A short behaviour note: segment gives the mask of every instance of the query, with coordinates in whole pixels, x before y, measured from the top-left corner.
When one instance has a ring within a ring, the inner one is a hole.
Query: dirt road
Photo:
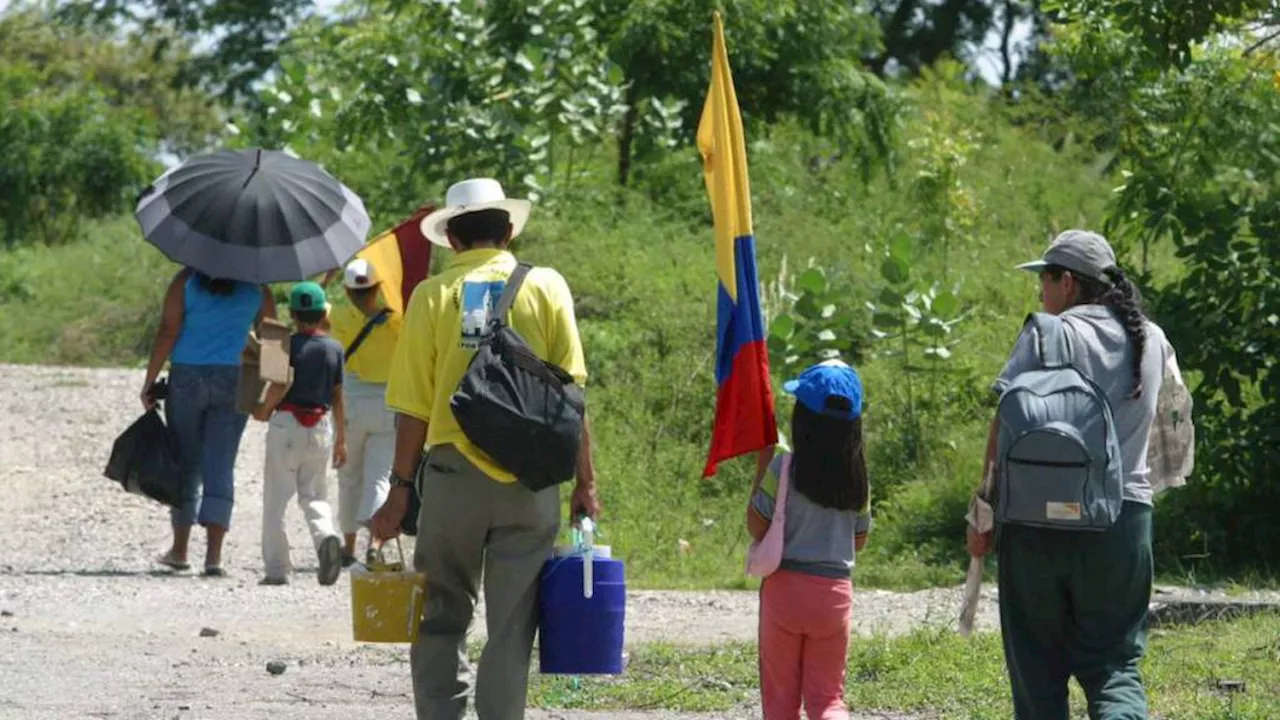
[[[258,587],[264,425],[251,422],[239,456],[236,512],[226,551],[227,578],[214,580],[157,571],[153,561],[168,541],[167,513],[155,503],[127,494],[100,475],[115,436],[138,416],[139,371],[0,366],[0,465],[4,470],[5,497],[0,514],[0,720],[82,718],[230,718],[248,720],[399,718],[413,715],[404,648],[357,644],[350,640],[349,590],[345,576],[334,587],[320,588],[308,574],[286,587]],[[701,644],[754,639],[756,595],[742,592],[635,592],[627,601],[627,641],[631,644],[659,641]],[[959,589],[940,589],[907,594],[859,589],[856,601],[857,633],[898,633],[921,624],[953,624]],[[633,715],[530,712],[530,719],[671,720],[699,717],[657,712]],[[295,563],[304,570],[315,568],[299,512],[290,514]],[[994,602],[985,602],[978,627],[995,628]],[[278,659],[288,665],[284,675],[268,675],[265,664]],[[755,709],[745,708],[719,717],[759,717]],[[202,638],[205,627],[217,634]]]

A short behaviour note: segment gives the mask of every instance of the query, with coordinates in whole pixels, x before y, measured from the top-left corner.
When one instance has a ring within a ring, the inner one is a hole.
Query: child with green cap
[[[258,418],[269,418],[264,479],[264,504],[262,546],[266,585],[285,585],[291,568],[289,544],[283,518],[289,501],[296,492],[319,558],[318,580],[321,585],[332,585],[338,578],[342,565],[341,541],[335,530],[327,486],[329,464],[338,469],[345,463],[346,451],[344,406],[342,389],[344,356],[343,346],[322,329],[330,307],[323,289],[314,282],[302,282],[293,287],[288,304],[296,329],[291,338],[290,362],[294,376],[288,388],[272,385]]]

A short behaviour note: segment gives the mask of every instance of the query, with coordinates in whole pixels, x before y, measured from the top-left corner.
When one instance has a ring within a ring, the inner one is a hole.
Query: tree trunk
[[[633,140],[635,135],[638,118],[637,93],[635,85],[633,81],[628,87],[626,93],[626,99],[627,109],[623,117],[619,136],[618,179],[619,185],[625,187],[628,183],[631,165]]]
[[[1013,70],[1010,49],[1010,40],[1019,13],[1016,7],[1016,0],[1006,0],[1004,6],[1004,23],[1001,36],[1000,51],[1002,62],[1002,84],[1007,86],[1011,83],[1013,76]]]

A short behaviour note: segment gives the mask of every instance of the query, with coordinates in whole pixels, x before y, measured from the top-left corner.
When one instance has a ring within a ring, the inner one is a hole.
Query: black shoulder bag
[[[520,263],[509,279],[475,355],[451,399],[451,409],[463,433],[474,445],[515,476],[521,484],[534,492],[570,480],[575,474],[585,411],[585,399],[582,389],[565,370],[537,356],[506,320],[531,265]]]

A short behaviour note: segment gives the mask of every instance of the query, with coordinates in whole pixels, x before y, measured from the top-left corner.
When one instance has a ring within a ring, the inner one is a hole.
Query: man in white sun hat
[[[410,651],[417,717],[434,720],[459,720],[465,715],[469,685],[466,641],[483,569],[488,637],[477,671],[475,708],[480,720],[517,720],[524,717],[530,656],[537,623],[537,584],[542,565],[551,555],[560,524],[560,495],[555,485],[535,491],[475,445],[461,429],[450,405],[510,282],[515,289],[507,322],[539,359],[559,367],[580,386],[586,381],[586,369],[570,291],[563,277],[553,269],[521,267],[507,246],[523,229],[532,209],[528,200],[507,198],[495,179],[470,179],[455,184],[447,191],[445,206],[422,219],[421,231],[433,243],[456,251],[450,267],[416,287],[405,313],[405,327],[393,361],[387,389],[387,406],[398,414],[396,452],[390,495],[373,520],[375,536],[393,538],[409,508],[414,480],[422,498],[414,566],[426,574],[428,599],[419,638]],[[599,511],[588,429],[583,416],[571,515],[595,517]]]
[[[343,561],[346,567],[355,562],[357,532],[367,525],[388,494],[395,443],[395,418],[385,405],[385,392],[392,359],[401,332],[402,316],[385,307],[381,301],[381,285],[376,268],[362,257],[349,262],[344,269],[344,286],[349,303],[335,306],[330,315],[331,334],[345,347],[345,379],[348,462],[339,472],[338,519],[344,538]],[[369,548],[375,551],[380,543],[374,539]]]

